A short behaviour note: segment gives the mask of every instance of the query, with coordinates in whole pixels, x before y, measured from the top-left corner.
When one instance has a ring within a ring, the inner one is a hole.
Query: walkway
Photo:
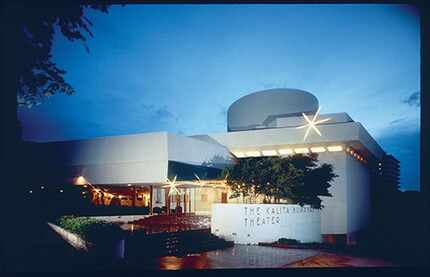
[[[321,254],[299,261],[290,264],[285,267],[390,267],[397,266],[385,260],[367,258],[336,254],[331,253],[321,252]]]
[[[319,251],[313,250],[291,249],[284,249],[274,248],[252,245],[236,245],[233,247],[222,250],[218,250],[191,255],[184,257],[171,257],[173,256],[160,257],[154,265],[156,269],[224,269],[247,268],[279,268],[291,263],[311,257],[319,254]]]

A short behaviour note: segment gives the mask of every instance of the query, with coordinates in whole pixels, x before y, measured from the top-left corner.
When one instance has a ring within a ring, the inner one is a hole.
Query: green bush
[[[59,226],[73,233],[79,235],[83,239],[90,242],[95,242],[107,240],[114,240],[123,236],[124,232],[119,226],[113,223],[109,223],[104,221],[91,218],[87,217],[63,216],[56,222]]]
[[[299,244],[300,242],[300,241],[293,239],[284,238],[280,238],[279,240],[278,238],[278,243],[293,244]]]

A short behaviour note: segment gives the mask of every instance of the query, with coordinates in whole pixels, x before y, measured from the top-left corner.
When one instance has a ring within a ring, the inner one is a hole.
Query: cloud
[[[400,118],[389,122],[390,125],[398,124],[398,123],[402,122],[408,118],[406,117],[402,117],[404,118]]]
[[[142,106],[146,113],[148,113],[150,118],[153,120],[166,122],[170,120],[173,120],[178,121],[178,117],[174,115],[171,111],[168,110],[167,106],[163,106],[159,108],[156,108],[152,105],[142,105]]]
[[[166,106],[164,106],[156,110],[152,116],[159,119],[160,120],[168,120],[172,118],[175,119],[177,118],[168,110]]]
[[[420,91],[418,91],[411,94],[408,99],[403,100],[402,102],[408,104],[409,106],[416,107],[420,107]]]

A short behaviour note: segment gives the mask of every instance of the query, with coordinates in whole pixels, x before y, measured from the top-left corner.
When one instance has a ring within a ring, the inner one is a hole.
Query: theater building
[[[370,200],[371,172],[386,155],[384,151],[360,123],[355,121],[345,112],[323,114],[317,98],[309,92],[295,89],[272,89],[257,92],[244,96],[232,104],[228,110],[228,132],[189,136],[182,136],[166,132],[148,133],[80,140],[43,143],[37,145],[38,149],[47,154],[42,159],[50,164],[45,168],[58,168],[57,172],[64,172],[62,180],[71,184],[85,186],[96,204],[101,205],[116,205],[149,207],[151,211],[156,207],[165,207],[169,211],[181,206],[180,211],[211,215],[212,203],[233,203],[239,201],[229,199],[230,193],[223,180],[218,177],[223,168],[233,165],[238,158],[263,156],[284,156],[296,154],[318,153],[319,162],[332,164],[337,175],[329,190],[333,197],[323,197],[324,207],[321,211],[321,232],[326,241],[343,238],[347,241],[353,241],[355,234],[365,226],[369,218]]]

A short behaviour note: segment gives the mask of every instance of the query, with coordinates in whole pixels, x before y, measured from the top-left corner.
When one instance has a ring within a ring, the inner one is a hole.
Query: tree
[[[243,197],[253,203],[261,195],[264,203],[280,203],[281,199],[291,203],[298,204],[302,206],[306,204],[318,209],[322,208],[320,196],[331,196],[328,190],[333,180],[337,175],[333,173],[333,167],[329,164],[318,165],[317,154],[311,154],[306,156],[300,155],[296,155],[284,158],[278,157],[260,157],[239,159],[237,163],[231,168],[227,168],[223,171],[223,175],[227,177],[227,185],[231,188],[232,192],[231,198]]]
[[[8,55],[12,54],[14,69],[13,73],[17,83],[16,90],[9,93],[16,93],[17,105],[30,107],[39,103],[44,98],[59,93],[70,95],[75,92],[71,85],[64,80],[64,75],[66,71],[58,67],[52,59],[51,51],[55,29],[59,30],[64,37],[71,41],[81,41],[89,52],[86,42],[89,36],[93,36],[90,30],[92,23],[85,15],[85,10],[89,8],[108,13],[108,6],[104,4],[79,4],[79,2],[69,2],[59,4],[55,2],[49,3],[49,6],[44,6],[38,1],[28,1],[24,4],[19,2],[8,4],[6,23],[9,27],[7,36],[8,46]]]
[[[15,228],[2,228],[1,235],[0,248],[4,255],[3,263],[9,265],[15,264],[25,268],[21,261],[31,260],[38,256],[28,249],[33,244],[28,241],[40,239],[39,232],[46,230],[46,223],[38,214],[38,207],[25,200],[25,180],[22,176],[29,173],[29,169],[24,161],[26,157],[20,139],[16,109],[18,105],[30,107],[45,98],[56,93],[74,94],[74,90],[64,79],[65,71],[58,67],[52,60],[51,52],[55,27],[58,28],[62,35],[71,41],[79,41],[85,43],[87,36],[92,36],[90,30],[91,22],[86,18],[84,13],[86,8],[94,9],[107,13],[107,5],[101,4],[80,4],[76,2],[49,2],[49,7],[41,1],[21,1],[2,1],[0,10],[3,29],[1,59],[3,67],[2,97],[2,116],[1,124],[5,134],[1,139],[2,151],[2,161],[5,165],[3,177],[4,189],[1,203],[3,211],[7,211],[4,221],[8,223]],[[25,233],[30,225],[32,230],[30,235]],[[15,199],[22,199],[18,203]]]

